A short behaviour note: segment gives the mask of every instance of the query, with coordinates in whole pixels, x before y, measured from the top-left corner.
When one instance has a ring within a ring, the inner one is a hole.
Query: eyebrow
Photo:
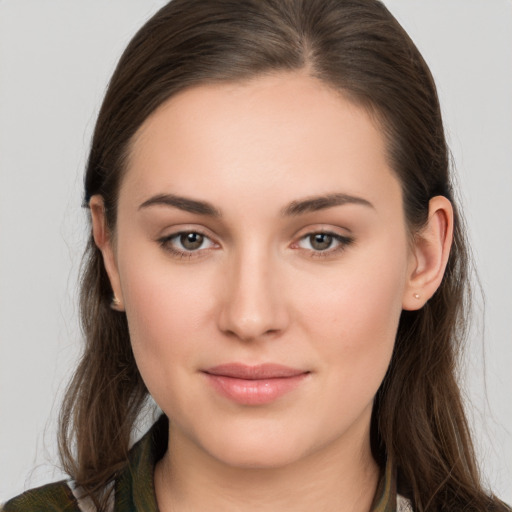
[[[347,204],[356,204],[368,207],[374,209],[373,204],[363,198],[342,193],[334,193],[325,195],[312,197],[299,200],[293,201],[281,211],[282,216],[294,216],[326,209]]]
[[[172,194],[158,194],[148,199],[139,206],[139,210],[148,207],[158,205],[169,206],[177,208],[184,211],[196,214],[214,217],[222,217],[221,212],[211,204],[205,201],[196,200]]]
[[[304,199],[293,201],[281,210],[281,216],[285,217],[292,216],[296,216],[347,204],[356,204],[368,207],[373,209],[374,207],[369,201],[363,198],[342,193],[333,193],[320,196],[309,197]],[[139,210],[153,206],[168,206],[177,208],[190,213],[219,218],[222,217],[222,212],[208,202],[184,197],[173,194],[158,194],[145,201],[139,206]]]

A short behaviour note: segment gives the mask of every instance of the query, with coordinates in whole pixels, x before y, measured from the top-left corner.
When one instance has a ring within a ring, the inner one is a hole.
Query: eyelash
[[[328,257],[343,251],[348,247],[354,243],[354,238],[340,235],[333,232],[320,230],[311,232],[304,235],[296,242],[292,245],[296,246],[302,241],[317,235],[326,235],[331,237],[338,244],[334,249],[330,248],[323,250],[319,250],[299,248],[303,250],[308,251],[311,258],[321,258]],[[209,236],[197,230],[191,230],[189,231],[181,231],[158,239],[160,246],[166,251],[170,253],[174,256],[181,259],[189,259],[195,257],[199,257],[201,251],[209,250],[210,247],[204,249],[190,250],[181,250],[176,248],[172,243],[172,241],[184,235],[194,234],[202,236],[205,240],[209,240],[212,245],[216,245]]]
[[[310,252],[310,258],[323,258],[335,255],[343,251],[355,242],[354,238],[346,236],[341,235],[334,232],[321,230],[308,233],[300,238],[298,243],[297,242],[292,245],[297,245],[301,241],[309,239],[317,235],[326,235],[332,237],[333,242],[337,242],[338,245],[336,247],[323,250],[303,249]]]
[[[205,240],[209,240],[213,246],[215,245],[209,236],[197,230],[191,230],[187,231],[181,231],[168,236],[163,237],[158,240],[162,248],[166,251],[170,253],[174,256],[181,259],[189,259],[193,257],[198,257],[201,251],[208,250],[209,248],[204,249],[192,250],[181,250],[176,248],[171,242],[175,239],[179,239],[181,236],[193,234],[202,236]]]

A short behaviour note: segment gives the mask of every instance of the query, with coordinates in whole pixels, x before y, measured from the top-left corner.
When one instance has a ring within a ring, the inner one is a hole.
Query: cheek
[[[143,253],[139,251],[136,258],[125,257],[120,271],[131,342],[137,365],[149,390],[158,402],[158,394],[171,392],[175,380],[180,378],[181,369],[190,367],[197,359],[197,353],[204,349],[204,342],[200,343],[199,334],[210,321],[212,313],[212,291],[206,276],[202,276],[200,271],[193,272],[179,271],[163,259],[160,263],[153,258],[146,260]],[[166,389],[160,390],[161,385]]]
[[[405,283],[407,256],[405,241],[391,252],[391,244],[359,254],[353,260],[348,256],[346,262],[325,275],[321,282],[304,282],[301,290],[296,289],[294,295],[297,299],[297,321],[302,324],[302,329],[308,331],[311,339],[318,340],[316,348],[320,353],[321,361],[329,361],[329,366],[338,379],[344,379],[343,386],[361,385],[366,378],[369,387],[378,387],[387,369],[393,349],[401,311]],[[375,382],[371,382],[370,376],[376,376]]]

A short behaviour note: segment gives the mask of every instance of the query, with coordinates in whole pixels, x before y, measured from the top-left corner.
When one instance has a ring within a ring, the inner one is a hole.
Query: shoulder
[[[168,420],[163,414],[153,426],[131,449],[126,467],[111,481],[107,484],[99,497],[104,506],[102,511],[125,510],[142,510],[146,512],[158,510],[154,488],[153,476],[155,464],[166,451],[168,439]],[[0,512],[93,512],[98,511],[92,501],[73,480],[69,479],[32,489],[10,500],[0,507]]]
[[[32,489],[10,500],[0,507],[0,512],[80,512],[77,502],[70,487],[66,481],[61,481]]]

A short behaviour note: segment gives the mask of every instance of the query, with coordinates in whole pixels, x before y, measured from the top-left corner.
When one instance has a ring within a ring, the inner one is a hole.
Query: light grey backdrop
[[[85,214],[80,207],[82,171],[96,113],[110,75],[122,49],[139,26],[164,2],[160,0],[0,0],[0,502],[22,490],[60,477],[55,440],[55,424],[61,393],[76,359],[80,339],[76,315],[76,281],[85,232]],[[486,298],[486,309],[478,308],[466,365],[466,379],[479,455],[488,481],[501,497],[512,504],[512,166],[512,1],[506,0],[390,0],[385,2],[408,31],[426,58],[438,83],[449,139],[456,163],[477,264]]]

